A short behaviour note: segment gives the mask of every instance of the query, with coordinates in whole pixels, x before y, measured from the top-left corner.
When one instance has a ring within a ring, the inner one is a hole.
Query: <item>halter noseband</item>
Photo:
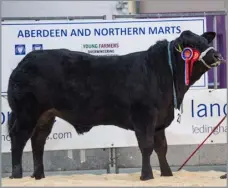
[[[206,55],[208,51],[211,51],[209,50],[214,49],[214,47],[210,47],[208,48],[203,52],[201,54],[198,60],[199,61],[201,61],[207,68],[211,69],[212,67],[210,65],[206,64],[206,63],[203,59]]]

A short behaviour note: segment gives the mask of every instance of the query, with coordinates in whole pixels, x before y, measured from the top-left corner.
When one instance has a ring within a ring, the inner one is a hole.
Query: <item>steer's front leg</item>
[[[147,180],[155,178],[153,176],[153,174],[152,169],[150,163],[150,157],[153,151],[154,147],[154,137],[152,134],[150,139],[147,139],[145,134],[138,132],[136,132],[136,136],[138,141],[138,143],[142,156],[142,166],[141,175],[140,179],[143,180]]]
[[[146,114],[145,114],[135,121],[135,132],[139,147],[142,154],[142,167],[140,180],[147,180],[152,179],[154,178],[150,162],[150,157],[154,149],[154,144],[155,126],[157,118],[157,113],[153,113],[152,115],[147,114],[147,117]],[[140,119],[143,121],[136,121]]]

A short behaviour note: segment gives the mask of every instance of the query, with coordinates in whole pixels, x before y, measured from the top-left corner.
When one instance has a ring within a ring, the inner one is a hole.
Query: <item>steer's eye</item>
[[[196,47],[192,44],[190,44],[189,46],[190,48],[194,48]]]

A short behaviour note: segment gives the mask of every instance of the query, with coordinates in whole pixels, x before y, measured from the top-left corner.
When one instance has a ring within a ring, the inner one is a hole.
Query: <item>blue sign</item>
[[[25,45],[23,44],[16,44],[15,47],[15,55],[25,55],[26,51]]]
[[[42,50],[43,48],[43,44],[33,44],[32,46],[32,50]]]

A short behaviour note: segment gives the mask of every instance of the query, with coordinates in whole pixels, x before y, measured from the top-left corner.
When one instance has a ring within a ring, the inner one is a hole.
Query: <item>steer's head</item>
[[[207,71],[214,67],[216,67],[225,62],[225,61],[220,53],[213,48],[210,44],[213,40],[215,38],[216,34],[215,32],[206,32],[201,35],[198,35],[188,30],[187,31],[183,31],[179,37],[175,40],[174,39],[174,44],[176,51],[178,51],[179,55],[178,56],[182,59],[178,62],[181,62],[184,71],[185,77],[185,84],[188,85],[192,85],[196,81]]]

